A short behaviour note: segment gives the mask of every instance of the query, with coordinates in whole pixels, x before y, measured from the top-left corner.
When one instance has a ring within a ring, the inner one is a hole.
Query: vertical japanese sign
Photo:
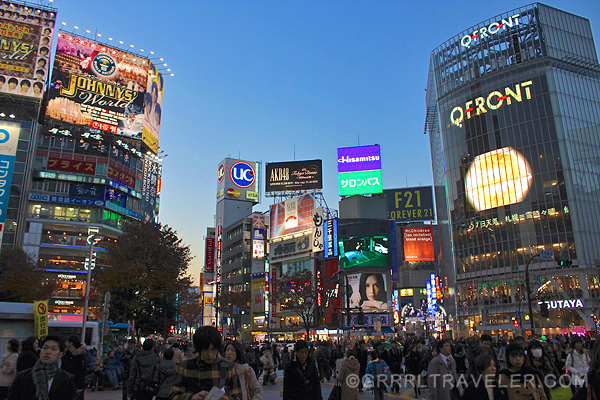
[[[338,235],[337,228],[337,219],[332,219],[324,221],[324,226],[323,230],[324,234],[324,258],[339,257]]]
[[[9,196],[13,173],[14,164],[20,131],[20,125],[15,123],[2,123],[0,126],[0,246],[2,242],[2,236],[6,219],[7,208],[9,200]]]
[[[215,265],[216,273],[216,282],[221,282],[221,267],[222,245],[222,230],[221,219],[218,219],[217,224],[217,238],[216,245],[217,243],[216,252],[216,261]]]
[[[159,164],[148,159],[144,159],[144,165],[142,191],[142,201],[144,221],[148,222],[153,221],[157,212],[156,204],[158,189],[158,182],[162,172],[162,168]]]
[[[323,251],[323,222],[324,224],[323,215],[323,207],[319,207],[313,210],[313,239],[312,252],[318,252]]]
[[[253,215],[253,225],[252,250],[253,258],[263,258],[265,254],[264,250],[265,234],[265,221],[266,217],[258,215]]]
[[[48,335],[48,301],[34,301],[34,329],[36,338],[40,339]]]
[[[271,319],[272,323],[276,323],[276,317],[277,313],[276,311],[277,307],[276,288],[277,271],[276,268],[272,268],[271,271],[271,278],[270,287],[272,300],[271,303]]]

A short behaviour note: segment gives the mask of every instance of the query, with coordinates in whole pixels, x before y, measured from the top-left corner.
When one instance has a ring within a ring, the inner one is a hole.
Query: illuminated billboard
[[[48,74],[56,14],[56,11],[13,2],[3,2],[3,9],[0,7],[0,37],[2,44],[0,48],[0,93],[41,99],[43,95],[43,89],[48,78]]]
[[[532,169],[528,161],[521,153],[510,147],[506,147],[478,155],[470,165],[465,178],[465,188],[468,200],[475,210],[480,211],[522,202],[530,190],[533,179]]]
[[[266,192],[298,191],[322,189],[322,160],[308,160],[306,161],[283,162],[277,163],[266,163]]]
[[[404,249],[405,261],[409,262],[424,261],[435,261],[435,252],[433,234],[433,227],[403,227],[404,239]]]
[[[158,153],[160,128],[162,112],[162,104],[164,84],[164,78],[151,61],[149,61],[148,78],[146,86],[147,90],[144,99],[144,113],[142,139],[144,143],[148,145],[155,153]]]
[[[389,248],[390,250],[388,237],[384,236],[369,236],[367,237],[352,237],[339,240],[339,253],[340,259],[339,263],[342,268],[359,267],[390,267]]]
[[[0,127],[0,156],[0,173],[3,178],[1,182],[0,197],[0,245],[1,245],[9,199],[10,190],[17,147],[21,130],[20,123],[1,122]]]
[[[365,313],[384,312],[391,311],[389,307],[391,296],[388,274],[380,273],[363,272],[355,274],[348,274],[348,282],[352,288],[352,295],[350,299],[350,308],[361,308]]]
[[[399,222],[422,221],[435,220],[433,197],[433,186],[426,186],[420,187],[393,189],[387,189],[383,191],[387,205],[387,214],[388,218]]]
[[[259,203],[259,163],[235,159],[227,158],[219,164],[217,171],[217,202],[222,201],[224,199],[230,199],[244,201],[255,203]]]
[[[309,193],[304,195],[275,204],[271,205],[270,210],[270,238],[273,239],[282,236],[304,231],[312,230],[313,226],[313,212],[315,203],[314,194]]]
[[[344,148],[337,148],[338,162],[338,181],[339,195],[343,196],[380,193],[383,191],[381,166],[380,145],[365,146]]]
[[[92,128],[96,130],[138,139],[142,139],[146,100],[146,90],[149,80],[149,60],[144,58],[71,33],[59,31],[54,64],[48,96],[46,115],[51,126],[53,121]]]

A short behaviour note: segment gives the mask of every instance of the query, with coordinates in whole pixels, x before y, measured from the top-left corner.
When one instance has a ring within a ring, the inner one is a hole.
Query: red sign
[[[272,293],[271,310],[271,317],[275,318],[277,313],[276,312],[277,305],[276,292],[276,284],[275,284],[277,277],[277,272],[276,268],[272,268],[271,271],[271,289]],[[273,319],[271,320],[274,321]]]
[[[214,238],[206,238],[205,245],[205,261],[204,272],[214,272],[215,247],[215,243],[216,239]]]
[[[107,177],[114,179],[132,188],[135,188],[135,177],[123,171],[121,171],[113,167],[109,166],[107,173]]]
[[[114,125],[109,124],[96,121],[92,121],[91,124],[91,128],[100,130],[116,134],[117,132],[118,127]]]
[[[433,238],[433,227],[406,227],[404,230],[404,249],[405,261],[435,261],[435,252]]]
[[[91,175],[95,175],[96,169],[96,164],[92,162],[87,162],[75,160],[71,160],[56,158],[49,158],[47,168],[49,170],[53,170],[67,172],[88,174]]]

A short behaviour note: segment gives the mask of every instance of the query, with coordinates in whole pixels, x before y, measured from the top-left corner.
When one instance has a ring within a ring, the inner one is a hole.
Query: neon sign
[[[454,107],[450,115],[451,123],[459,127],[462,127],[462,123],[465,117],[469,119],[473,117],[473,111],[476,115],[480,115],[487,112],[486,105],[489,110],[496,110],[500,108],[506,99],[507,104],[511,106],[513,98],[516,102],[523,102],[523,95],[520,88],[524,88],[525,96],[527,100],[531,99],[531,90],[528,86],[532,85],[532,81],[526,81],[515,85],[514,91],[508,86],[504,88],[504,94],[498,91],[493,91],[486,96],[488,97],[478,97],[465,103],[465,107],[458,106]]]
[[[475,30],[472,34],[465,35],[461,40],[461,45],[464,47],[469,48],[474,41],[481,40],[490,36],[498,33],[502,29],[506,30],[508,26],[511,28],[515,25],[519,25],[519,19],[520,14],[516,14],[506,19],[504,19],[500,22],[492,22],[489,26],[480,28]]]
[[[577,299],[575,300],[562,300],[550,301],[538,302],[538,304],[546,303],[547,304],[549,309],[555,309],[578,308],[583,308],[585,307],[581,299]]]

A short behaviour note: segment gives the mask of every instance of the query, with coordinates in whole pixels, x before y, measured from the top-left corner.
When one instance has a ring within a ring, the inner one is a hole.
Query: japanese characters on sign
[[[300,191],[305,190],[322,189],[322,160],[309,160],[305,161],[284,162],[276,163],[266,163],[266,192]]]
[[[338,148],[338,180],[339,196],[381,193],[383,189],[382,181],[380,145],[372,145],[370,146],[364,146],[345,148]]]
[[[9,196],[13,173],[13,171],[19,136],[21,131],[20,124],[16,123],[5,123],[0,124],[0,246],[2,239],[2,234],[4,231],[4,227],[9,199]]]
[[[53,170],[65,172],[80,173],[91,175],[95,175],[96,169],[96,163],[76,160],[63,159],[59,158],[49,157],[47,167],[48,170]]]

